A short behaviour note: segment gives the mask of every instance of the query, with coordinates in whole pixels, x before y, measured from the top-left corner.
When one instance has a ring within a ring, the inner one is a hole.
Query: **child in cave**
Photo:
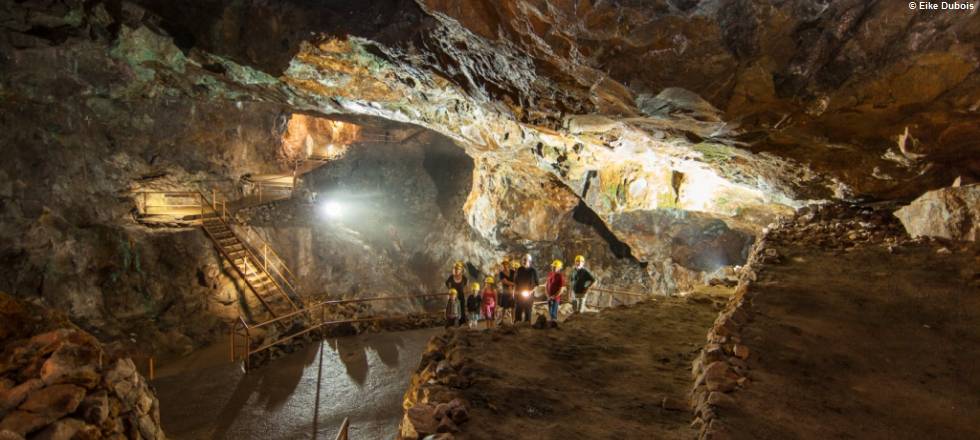
[[[497,292],[494,286],[494,279],[491,275],[485,278],[485,286],[482,292],[481,299],[481,313],[487,329],[493,328],[496,322]]]
[[[481,297],[480,284],[475,282],[471,286],[470,295],[467,296],[465,303],[467,313],[468,323],[470,328],[476,328],[480,319],[481,301]]]
[[[460,318],[461,319],[463,312],[461,305],[458,299],[458,293],[456,289],[449,289],[448,298],[445,313],[446,322],[445,327],[449,328],[453,326],[457,326],[461,324]]]

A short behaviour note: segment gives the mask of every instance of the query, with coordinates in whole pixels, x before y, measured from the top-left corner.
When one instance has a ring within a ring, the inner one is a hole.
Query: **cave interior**
[[[353,438],[980,438],[980,383],[970,372],[980,351],[980,48],[980,18],[974,3],[765,0],[17,0],[0,5],[0,414],[0,440],[155,438],[327,438],[351,428]],[[496,287],[495,302],[510,292],[500,271],[528,257],[540,280],[527,299],[532,322],[515,322],[502,303],[464,324],[446,317],[454,272],[479,288]],[[595,279],[586,295],[573,285],[579,256]],[[566,279],[561,301],[550,292],[552,271]]]

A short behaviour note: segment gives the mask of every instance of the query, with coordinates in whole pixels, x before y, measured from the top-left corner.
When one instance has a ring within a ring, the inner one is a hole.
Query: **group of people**
[[[538,273],[532,265],[532,256],[526,253],[519,263],[504,257],[495,276],[486,276],[482,285],[478,282],[469,282],[464,272],[465,264],[458,260],[453,266],[452,272],[445,284],[449,291],[445,314],[447,327],[467,325],[473,329],[481,320],[487,328],[492,328],[499,322],[530,322],[535,290],[540,285]],[[585,266],[585,257],[579,254],[575,259],[575,265],[568,279],[564,274],[562,260],[555,260],[552,264],[544,285],[544,292],[547,298],[549,318],[557,322],[559,307],[569,291],[574,313],[584,312],[589,290],[596,280],[593,275]]]

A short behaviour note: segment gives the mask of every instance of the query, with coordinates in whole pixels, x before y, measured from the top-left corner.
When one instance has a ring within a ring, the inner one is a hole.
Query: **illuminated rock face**
[[[910,236],[930,236],[958,240],[977,241],[980,236],[980,183],[966,186],[945,188],[926,193],[908,205],[895,212],[895,216],[901,221]]]
[[[492,243],[518,243],[522,241],[556,241],[561,233],[561,219],[570,216],[578,201],[574,194],[550,178],[548,174],[532,167],[521,167],[517,165],[495,163],[488,160],[480,160],[473,173],[473,186],[464,208],[467,220],[472,227]]]
[[[339,121],[331,120],[303,114],[294,114],[289,116],[281,141],[280,158],[287,163],[305,160],[311,157],[322,159],[334,159],[344,155],[348,146],[359,139],[361,130],[360,125]]]
[[[179,239],[136,228],[128,217],[133,191],[178,189],[187,182],[205,182],[233,193],[242,174],[279,172],[298,151],[334,139],[337,118],[370,126],[383,119],[425,127],[452,139],[476,164],[472,188],[458,219],[472,230],[460,249],[485,266],[506,252],[533,248],[537,255],[595,254],[601,267],[629,266],[621,275],[627,284],[643,285],[669,272],[668,264],[703,271],[720,261],[737,265],[738,245],[779,217],[811,200],[865,196],[880,198],[917,195],[961,175],[967,184],[977,179],[978,14],[915,14],[886,2],[736,1],[582,2],[507,0],[422,0],[304,2],[145,0],[124,3],[16,2],[0,12],[0,53],[5,63],[0,141],[13,147],[0,165],[1,287],[42,298],[116,337],[133,322],[163,315],[163,325],[204,337],[205,330],[182,328],[217,309],[226,314],[233,302],[216,258],[203,252],[209,243],[189,232]],[[146,267],[164,267],[180,276],[161,276]]]
[[[583,110],[571,112],[633,116],[656,109],[644,102],[671,86],[686,89],[709,101],[737,131],[752,151],[767,151],[805,163],[818,172],[837,177],[856,195],[913,196],[950,182],[959,174],[978,175],[977,144],[966,140],[979,134],[975,121],[980,91],[977,44],[980,33],[980,18],[974,13],[953,12],[936,14],[909,10],[906,4],[854,1],[835,2],[742,0],[707,0],[643,2],[575,2],[551,0],[421,0],[422,7],[432,14],[442,14],[485,40],[526,53],[539,75],[562,85]],[[536,111],[549,114],[544,108],[563,97],[537,88]],[[552,104],[550,118],[558,121],[569,110]],[[911,137],[903,151],[896,142],[907,126]],[[512,93],[523,93],[520,81],[511,81]]]

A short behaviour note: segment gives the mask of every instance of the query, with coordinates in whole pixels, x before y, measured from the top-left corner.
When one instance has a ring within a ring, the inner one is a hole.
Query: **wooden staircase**
[[[269,271],[268,259],[257,256],[251,246],[236,235],[228,221],[219,213],[213,210],[205,213],[201,221],[202,228],[215,245],[223,257],[233,268],[246,285],[248,290],[252,292],[273,319],[303,309],[302,300],[298,297],[293,299],[281,283],[281,278]]]

